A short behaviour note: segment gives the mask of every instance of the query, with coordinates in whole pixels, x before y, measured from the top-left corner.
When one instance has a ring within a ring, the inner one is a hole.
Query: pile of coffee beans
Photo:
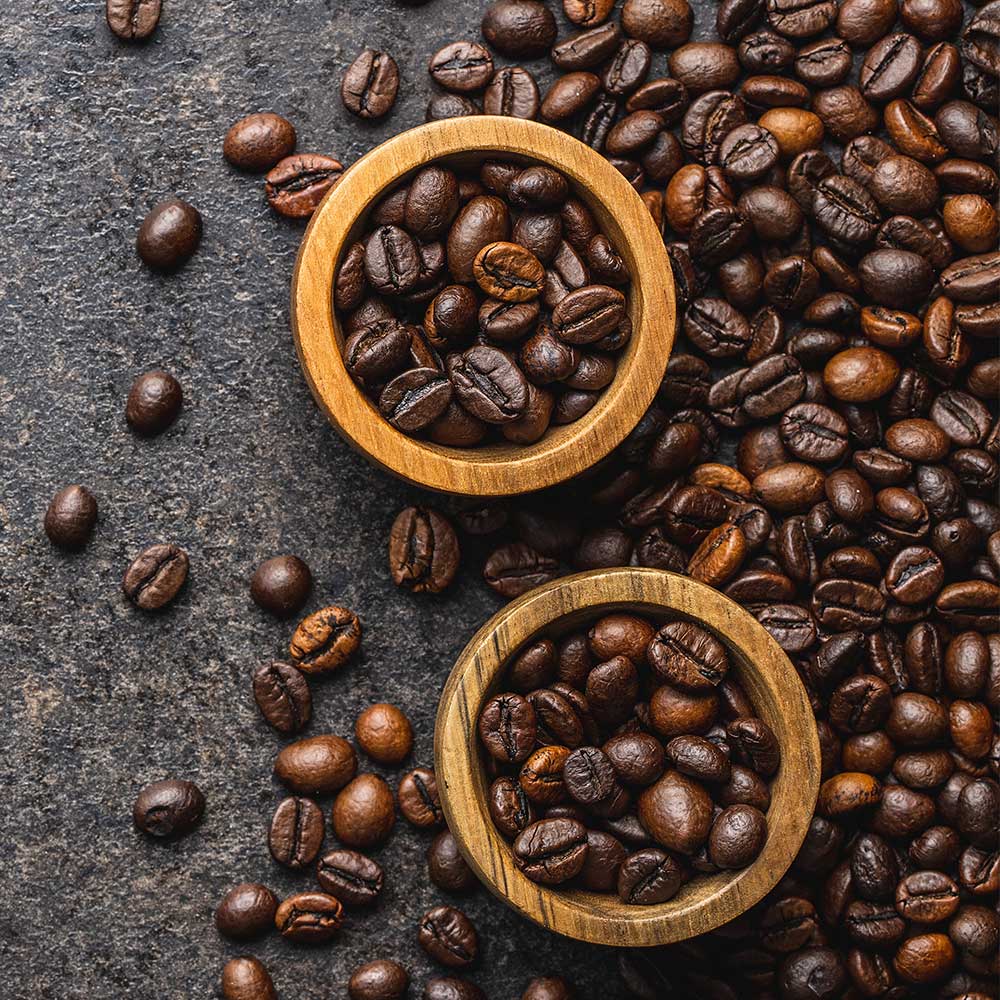
[[[691,42],[692,11],[685,0],[623,0],[615,24],[613,3],[562,5],[581,31],[561,41],[543,3],[502,0],[490,6],[482,23],[485,55],[527,60],[546,54],[563,74],[543,96],[528,69],[496,68],[511,112],[553,121],[597,147],[633,180],[664,234],[681,303],[680,334],[658,397],[628,439],[588,475],[544,495],[456,512],[469,556],[483,560],[485,582],[506,598],[572,570],[635,564],[686,573],[722,589],[756,616],[794,662],[814,704],[823,752],[823,790],[806,842],[790,873],[759,907],[715,933],[673,948],[623,954],[621,975],[634,995],[778,996],[785,1000],[862,996],[996,997],[998,851],[1000,662],[1000,510],[998,506],[1000,278],[996,213],[1000,4],[965,11],[958,3],[869,0],[800,4],[722,0],[717,9],[717,40]],[[432,99],[428,118],[479,112],[472,88]],[[667,49],[665,76],[654,66]]]
[[[515,863],[531,879],[542,884],[575,886],[597,892],[616,892],[623,903],[646,905],[669,901],[692,876],[746,867],[760,854],[767,837],[768,782],[780,768],[780,749],[773,731],[757,716],[741,684],[731,676],[727,648],[708,630],[683,620],[658,625],[643,616],[620,612],[601,617],[587,630],[574,631],[558,639],[538,638],[513,657],[500,686],[510,688],[486,701],[478,720],[478,736],[488,755],[490,772],[499,771],[489,790],[489,808],[496,827],[511,840]]]
[[[372,209],[367,234],[346,249],[336,274],[334,301],[346,338],[343,350],[346,368],[394,428],[445,445],[467,447],[499,439],[521,445],[539,441],[551,425],[569,424],[587,413],[616,375],[616,355],[632,335],[625,289],[631,277],[620,255],[561,173],[545,165],[486,159],[476,173],[465,173],[438,162],[424,167]],[[466,61],[458,57],[437,63],[441,74]]]

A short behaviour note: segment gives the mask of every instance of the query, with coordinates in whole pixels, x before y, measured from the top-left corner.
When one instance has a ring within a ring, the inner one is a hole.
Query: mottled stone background
[[[275,217],[265,204],[260,180],[232,172],[219,152],[226,127],[250,110],[275,110],[296,123],[300,150],[335,154],[348,164],[381,139],[421,122],[432,87],[424,67],[431,52],[447,40],[477,36],[482,0],[436,0],[414,9],[393,0],[165,0],[160,28],[147,46],[121,44],[105,27],[102,0],[6,0],[0,20],[0,207],[0,673],[4,682],[0,723],[0,995],[13,999],[209,998],[231,948],[217,937],[210,918],[217,899],[233,882],[262,879],[280,894],[311,884],[276,867],[265,848],[266,823],[281,793],[270,772],[280,741],[262,724],[249,693],[249,673],[258,661],[283,654],[291,630],[260,613],[248,598],[248,579],[257,562],[277,552],[296,551],[310,562],[317,581],[311,607],[338,601],[357,609],[365,623],[364,657],[316,690],[314,730],[349,734],[359,708],[380,698],[405,706],[418,731],[414,762],[430,763],[436,698],[457,652],[498,602],[468,567],[445,598],[416,599],[395,590],[386,572],[385,541],[395,511],[415,493],[378,473],[344,445],[317,411],[299,370],[289,330],[288,285],[303,226]],[[416,996],[433,968],[416,944],[417,920],[443,896],[426,882],[424,854],[429,838],[401,825],[378,857],[388,871],[387,890],[375,911],[351,917],[336,944],[306,952],[272,939],[253,949],[271,968],[282,998],[317,1000],[343,996],[350,969],[379,955],[397,957],[412,970]],[[558,940],[520,919],[483,891],[467,903],[484,943],[474,977],[495,1000],[517,997],[530,976],[557,969],[575,980],[582,996],[620,996],[614,953]],[[133,248],[137,225],[152,203],[172,193],[194,202],[206,220],[201,251],[179,276],[157,277],[140,265]],[[205,789],[209,805],[201,831],[175,845],[152,843],[135,834],[130,805],[141,784],[170,774],[191,777]],[[153,541],[175,541],[191,553],[191,582],[175,605],[160,615],[141,614],[125,602],[118,584],[129,559]],[[394,113],[374,126],[352,119],[339,103],[342,70],[365,45],[388,48],[400,63],[404,81]],[[187,393],[182,418],[166,435],[149,442],[133,437],[122,416],[131,379],[154,366],[178,375]],[[102,513],[94,540],[77,556],[53,550],[40,528],[44,510],[54,490],[75,481],[91,487]],[[701,28],[710,22],[715,6],[701,6]]]

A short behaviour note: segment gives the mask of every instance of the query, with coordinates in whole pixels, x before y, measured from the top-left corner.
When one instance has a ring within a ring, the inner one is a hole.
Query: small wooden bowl
[[[805,690],[786,655],[758,622],[724,595],[687,577],[649,568],[621,568],[581,573],[535,589],[504,608],[481,628],[462,652],[446,684],[437,713],[435,737],[435,769],[440,796],[449,827],[471,867],[490,890],[523,915],[557,933],[594,943],[618,946],[650,946],[679,941],[709,931],[738,916],[761,899],[784,875],[804,840],[817,796],[821,765],[816,725]],[[625,905],[615,897],[576,889],[548,888],[530,880],[516,868],[511,848],[493,824],[487,805],[488,784],[477,734],[477,720],[483,702],[500,690],[501,675],[511,655],[538,636],[557,637],[602,614],[626,608],[656,619],[683,618],[708,628],[728,647],[734,672],[762,718],[771,726],[781,745],[782,763],[771,785],[767,843],[758,858],[746,869],[699,877],[685,885],[671,901],[653,906]]]
[[[435,122],[404,132],[368,153],[347,170],[313,216],[300,249],[292,285],[292,324],[300,360],[314,397],[347,442],[383,468],[415,484],[448,493],[477,496],[506,496],[539,490],[570,478],[595,464],[625,438],[649,406],[663,376],[674,338],[675,306],[673,276],[663,241],[642,201],[623,176],[600,155],[571,136],[536,122],[499,117],[480,116]],[[431,161],[442,160],[465,167],[496,156],[551,165],[564,174],[623,257],[632,275],[628,298],[634,336],[619,356],[616,378],[589,412],[570,425],[552,428],[534,445],[494,444],[473,448],[445,447],[407,436],[388,423],[347,373],[341,355],[344,337],[332,306],[332,284],[341,255],[362,233],[369,209],[391,189]]]

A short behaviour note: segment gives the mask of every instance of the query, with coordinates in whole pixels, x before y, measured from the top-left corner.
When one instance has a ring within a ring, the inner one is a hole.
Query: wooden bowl
[[[821,765],[816,725],[805,690],[784,652],[757,621],[724,595],[691,579],[656,569],[623,568],[580,573],[535,589],[505,607],[481,628],[462,652],[444,688],[435,724],[435,769],[440,796],[449,827],[471,867],[490,890],[523,915],[557,933],[590,942],[619,946],[650,946],[679,941],[706,932],[738,916],[761,899],[780,880],[795,857],[807,832],[818,791]],[[733,671],[764,721],[770,725],[781,744],[782,764],[771,784],[772,803],[767,814],[769,835],[761,855],[747,868],[700,877],[686,884],[671,901],[653,906],[625,905],[614,896],[536,884],[517,869],[510,846],[493,824],[487,805],[488,780],[477,735],[477,720],[482,704],[501,689],[501,675],[512,654],[539,636],[556,637],[606,612],[629,609],[656,619],[683,618],[708,628],[728,647]]]
[[[346,441],[383,468],[415,484],[448,493],[478,496],[507,496],[541,489],[565,480],[592,466],[625,438],[648,407],[663,376],[674,338],[675,308],[673,277],[663,241],[641,199],[620,173],[595,151],[564,133],[535,122],[499,117],[478,116],[430,123],[398,135],[369,152],[346,171],[315,212],[300,249],[292,285],[292,323],[300,361],[315,398]],[[491,444],[473,448],[446,447],[411,437],[393,428],[350,377],[342,361],[343,333],[332,309],[332,286],[341,255],[362,233],[369,209],[386,193],[428,163],[442,159],[463,167],[494,156],[552,165],[563,173],[616,247],[630,269],[629,312],[634,330],[630,343],[619,353],[617,376],[590,411],[572,424],[552,428],[535,445]]]

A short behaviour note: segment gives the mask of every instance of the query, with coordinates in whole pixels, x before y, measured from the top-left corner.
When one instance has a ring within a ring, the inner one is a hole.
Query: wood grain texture
[[[431,123],[403,133],[377,147],[348,169],[314,214],[300,247],[292,287],[292,325],[301,364],[315,398],[346,441],[381,467],[413,483],[447,493],[475,496],[505,496],[534,491],[571,478],[604,457],[630,432],[650,404],[664,373],[674,339],[676,310],[672,272],[661,237],[635,190],[604,158],[574,138],[540,123],[499,117],[479,116]],[[619,356],[618,375],[591,411],[572,424],[553,428],[535,445],[493,444],[475,448],[451,448],[412,438],[394,429],[348,375],[342,360],[343,333],[332,309],[332,284],[341,253],[361,234],[368,211],[386,192],[435,159],[469,167],[492,155],[550,164],[565,174],[623,257],[632,275],[628,307],[634,330],[632,339]]]
[[[688,578],[654,569],[623,568],[580,573],[534,590],[508,605],[483,626],[462,652],[446,684],[438,710],[435,734],[435,769],[445,815],[466,859],[487,887],[523,915],[560,934],[600,944],[620,946],[650,946],[678,941],[706,932],[738,916],[762,898],[782,877],[798,852],[807,831],[819,788],[820,754],[814,718],[805,690],[784,652],[757,621],[723,594]],[[733,671],[761,716],[775,731],[782,748],[782,764],[771,785],[772,803],[767,815],[769,836],[761,855],[745,870],[700,877],[684,886],[672,901],[653,906],[625,906],[614,897],[573,889],[552,889],[534,883],[517,870],[510,847],[491,822],[486,799],[489,783],[483,768],[475,724],[482,703],[500,689],[502,671],[512,654],[538,635],[558,636],[601,614],[624,607],[658,620],[682,617],[710,628],[729,649]]]

